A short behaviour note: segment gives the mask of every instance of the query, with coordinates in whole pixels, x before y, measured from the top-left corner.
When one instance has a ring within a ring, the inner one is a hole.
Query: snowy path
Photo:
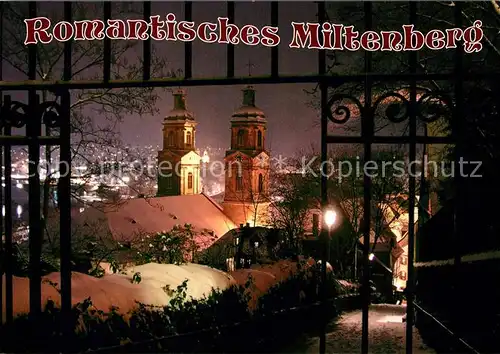
[[[405,313],[405,307],[394,305],[374,305],[370,307],[369,320],[369,352],[374,354],[405,353],[405,328],[406,324],[401,321]],[[361,311],[354,311],[343,314],[339,320],[330,328],[326,338],[326,351],[328,354],[361,353]],[[319,337],[313,337],[300,340],[297,344],[292,344],[281,353],[319,353]],[[436,352],[423,344],[417,331],[414,328],[413,345],[413,354],[429,354]]]

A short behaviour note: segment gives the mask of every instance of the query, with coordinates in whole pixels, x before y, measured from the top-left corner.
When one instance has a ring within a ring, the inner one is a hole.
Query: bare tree
[[[363,192],[364,163],[356,153],[352,147],[350,152],[343,150],[330,150],[327,163],[323,163],[315,151],[303,153],[294,159],[290,159],[287,168],[278,173],[274,173],[272,188],[271,224],[277,228],[282,229],[287,238],[294,243],[303,237],[310,212],[321,208],[321,195],[320,191],[321,173],[327,174],[327,184],[328,202],[338,210],[339,220],[332,235],[331,252],[331,260],[339,272],[344,273],[352,266],[358,242],[362,234],[363,217],[364,213]],[[379,241],[388,242],[391,246],[396,240],[391,228],[401,214],[407,211],[408,172],[395,169],[396,161],[400,163],[405,160],[400,151],[382,150],[376,153],[372,162],[378,169],[372,172],[373,185],[371,202],[371,223],[373,248]]]
[[[272,170],[271,174],[270,197],[271,195],[270,218],[270,225],[275,228],[281,230],[288,245],[293,247],[297,247],[299,241],[305,233],[306,219],[309,215],[311,209],[317,207],[315,195],[316,183],[307,178],[301,171],[299,159],[291,159],[288,165]]]
[[[476,20],[481,20],[483,33],[481,42],[483,47],[480,52],[466,54],[463,61],[463,73],[484,72],[498,72],[498,63],[500,59],[500,44],[498,6],[497,1],[460,2],[461,24],[455,23],[456,1],[418,2],[417,7],[416,29],[425,33],[432,29],[453,28],[473,25]],[[403,25],[409,22],[409,3],[372,3],[371,13],[366,15],[372,16],[374,28],[378,31],[401,31]],[[386,135],[407,135],[409,131],[408,121],[398,124],[391,122],[388,115],[404,115],[405,107],[400,99],[393,97],[381,103],[375,115],[375,133]],[[453,50],[432,50],[424,47],[417,54],[417,73],[453,73],[455,63]],[[328,54],[328,72],[333,75],[364,73],[364,51],[335,51]],[[337,3],[328,3],[326,16],[329,22],[355,26],[359,31],[363,31],[365,12],[362,3],[341,4]],[[372,71],[376,73],[405,74],[410,70],[407,52],[386,51],[372,52]],[[345,100],[333,106],[332,111],[337,118],[345,118],[344,109],[336,110],[341,104],[351,110],[350,120],[344,124],[335,124],[335,130],[347,134],[359,134],[361,127],[361,115],[354,102]],[[441,190],[447,192],[442,194],[451,195],[448,185],[450,180],[431,176],[427,180],[423,177],[420,182],[422,195],[430,194],[433,213],[438,209],[437,196]],[[434,103],[434,114],[439,113],[441,119],[428,124],[418,121],[418,134],[432,136],[449,134],[451,129],[451,114],[447,112],[436,112]],[[491,138],[491,128],[489,120],[466,117],[469,134],[476,136],[479,144],[492,147],[496,138]],[[417,101],[424,93],[437,94],[446,94],[453,100],[453,81],[420,80],[417,84]],[[464,83],[465,100],[481,91],[481,96],[495,97],[495,81],[484,79]],[[401,93],[408,99],[408,90],[407,83],[373,82],[373,103],[383,94],[389,92]],[[363,104],[364,83],[347,83],[330,91],[329,98],[338,97],[340,92],[357,98]],[[422,146],[423,153],[434,154],[434,159],[439,156],[448,161],[453,147],[440,145],[440,146]],[[319,105],[319,86],[308,92],[311,96],[310,105],[317,109]],[[420,205],[420,211],[427,209],[425,205]],[[426,204],[426,197],[420,199]],[[468,114],[473,117],[478,114]]]
[[[151,88],[131,88],[117,89],[94,89],[72,90],[71,97],[70,119],[72,139],[72,159],[90,165],[100,165],[107,150],[113,149],[118,150],[123,148],[117,127],[123,120],[124,115],[153,115],[159,113],[156,104],[161,97],[158,91]],[[28,75],[28,47],[24,45],[24,19],[29,18],[28,3],[11,3],[4,6],[4,41],[2,59],[22,80]],[[101,78],[104,64],[104,41],[74,41],[72,47],[72,80],[89,80]],[[111,79],[140,79],[142,74],[142,59],[136,50],[141,41],[111,41]],[[36,71],[38,80],[61,80],[63,76],[63,43],[53,41],[48,44],[40,44],[37,48],[37,66]],[[84,20],[103,12],[103,3],[81,3],[75,2],[72,7],[74,20]],[[152,76],[161,77],[175,76],[174,71],[168,71],[168,59],[153,49],[151,68]],[[43,188],[43,219],[47,220],[50,201],[53,197],[50,187],[55,180],[58,167],[52,170],[48,168]],[[140,14],[140,5],[123,3],[113,6],[113,16],[117,18],[129,17]],[[62,20],[63,6],[54,3],[43,7],[39,7],[39,15],[44,15],[55,21]],[[47,166],[56,166],[53,159],[59,148],[50,148],[45,151]],[[79,177],[82,186],[87,183],[94,177],[93,170]],[[41,91],[41,100],[52,100],[57,99],[53,92]],[[46,128],[45,134],[49,135],[58,134],[58,128]],[[79,199],[81,193],[74,193],[73,198]]]

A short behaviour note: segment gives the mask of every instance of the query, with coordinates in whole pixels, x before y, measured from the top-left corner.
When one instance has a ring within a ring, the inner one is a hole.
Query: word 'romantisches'
[[[41,43],[47,44],[53,41],[64,42],[70,40],[102,40],[106,38],[114,40],[135,40],[178,41],[189,42],[198,39],[204,43],[243,44],[250,46],[262,45],[268,47],[278,46],[281,40],[278,27],[268,26],[259,27],[252,25],[240,26],[230,23],[228,18],[219,17],[216,22],[204,22],[197,24],[191,21],[177,21],[174,14],[168,13],[163,21],[159,15],[149,17],[149,21],[138,19],[110,19],[105,22],[101,20],[61,21],[54,24],[47,17],[38,17],[24,20],[26,27],[25,45]],[[356,51],[362,49],[368,51],[413,51],[425,48],[436,50],[456,48],[461,41],[466,53],[479,52],[482,48],[483,31],[481,21],[477,20],[470,26],[464,29],[456,28],[442,30],[434,29],[424,33],[415,29],[415,25],[403,25],[401,31],[356,31],[354,26],[329,23],[304,23],[292,22],[292,38],[289,48],[297,48]]]

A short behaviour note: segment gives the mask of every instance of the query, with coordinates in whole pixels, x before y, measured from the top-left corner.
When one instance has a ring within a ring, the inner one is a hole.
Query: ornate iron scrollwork
[[[28,112],[28,106],[20,102],[15,101],[11,101],[9,105],[9,100],[5,103],[10,106],[5,108],[2,112],[2,117],[4,122],[4,126],[8,127],[17,128],[21,128],[25,126],[27,122]]]
[[[428,92],[420,96],[420,97],[417,101],[417,117],[422,121],[426,123],[431,123],[436,121],[450,113],[452,108],[452,102],[449,96],[441,93]]]
[[[409,102],[404,95],[397,92],[388,92],[377,98],[373,105],[373,112],[375,112],[381,104],[385,101],[389,101],[385,110],[385,116],[390,122],[395,123],[400,123],[408,119],[409,115]]]
[[[31,113],[29,105],[18,101],[11,101],[9,96],[5,96],[4,104],[1,109],[0,120],[1,127],[22,128],[27,125],[31,115],[34,115],[33,119],[38,119],[49,128],[55,128],[60,126],[61,120],[61,114],[62,112],[61,107],[56,101],[48,101],[37,104],[33,113]]]
[[[40,107],[41,117],[42,121],[47,127],[52,128],[56,128],[60,126],[61,120],[61,107],[57,102],[53,101],[49,101],[41,104]]]
[[[359,111],[361,115],[364,109],[364,108],[362,103],[355,97],[351,95],[339,93],[340,94],[335,94],[329,99],[328,104],[328,109],[327,113],[328,119],[337,124],[344,124],[348,122],[352,115],[353,104]],[[351,104],[342,103],[342,101],[347,101]]]

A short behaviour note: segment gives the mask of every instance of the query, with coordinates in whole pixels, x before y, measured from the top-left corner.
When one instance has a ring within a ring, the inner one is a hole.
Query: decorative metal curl
[[[409,118],[409,101],[402,94],[395,92],[388,92],[381,96],[374,102],[373,107],[373,112],[375,112],[381,103],[389,98],[396,99],[400,102],[392,102],[388,104],[385,110],[385,115],[387,119],[393,123],[400,123],[404,121]]]
[[[356,97],[346,94],[338,93],[340,94],[335,94],[330,98],[328,102],[328,106],[327,115],[328,119],[337,124],[344,124],[348,122],[352,114],[352,110],[350,106],[355,105],[359,110],[361,114],[364,109],[363,105]],[[352,102],[350,105],[343,104],[339,103],[345,100]],[[341,116],[340,119],[336,117]]]
[[[27,105],[17,101],[10,102],[10,106],[8,108],[9,102],[6,103],[6,106],[2,113],[4,124],[6,127],[21,128],[25,126],[27,122],[28,116],[28,107]]]
[[[19,128],[23,128],[28,122],[30,118],[30,108],[27,104],[17,101],[11,101],[9,96],[6,96],[1,111],[0,119],[2,127]],[[34,114],[36,118],[41,120],[47,127],[52,128],[59,127],[61,120],[61,107],[56,101],[47,101],[36,105],[36,108]]]
[[[53,101],[47,101],[49,102],[44,102],[40,104],[40,112],[43,123],[49,128],[55,128],[60,126],[61,120],[61,106],[57,102]]]
[[[417,101],[417,117],[425,123],[431,123],[436,121],[443,117],[452,110],[452,105],[451,100],[446,94],[432,92],[428,92],[420,96],[420,97]]]

